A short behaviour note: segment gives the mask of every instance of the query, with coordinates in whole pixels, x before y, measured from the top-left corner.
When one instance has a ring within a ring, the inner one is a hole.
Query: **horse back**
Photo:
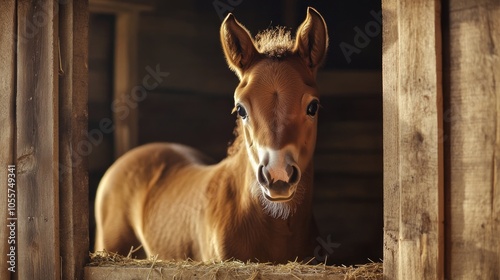
[[[107,171],[101,181],[100,185],[104,185],[104,188],[120,189],[127,188],[133,193],[152,187],[157,183],[165,179],[172,173],[177,172],[187,167],[194,166],[204,166],[213,162],[212,160],[200,152],[192,148],[183,145],[170,143],[151,143],[133,149],[126,153],[118,159],[115,162]]]
[[[127,231],[136,237],[126,239],[137,240],[144,245],[145,249],[151,253],[150,248],[157,248],[159,244],[182,243],[177,240],[167,240],[175,236],[186,236],[186,232],[173,232],[190,229],[192,222],[183,218],[183,213],[199,211],[203,204],[203,198],[197,196],[204,184],[199,178],[206,178],[197,174],[208,169],[207,164],[212,163],[211,159],[195,149],[183,145],[167,143],[152,143],[135,148],[120,157],[108,170],[101,180],[96,198],[96,210],[98,221],[105,229],[103,234],[118,236]],[[182,250],[190,251],[188,247],[192,247],[192,244],[186,244]],[[99,244],[99,246],[108,249],[106,244]],[[137,244],[130,244],[129,248]]]

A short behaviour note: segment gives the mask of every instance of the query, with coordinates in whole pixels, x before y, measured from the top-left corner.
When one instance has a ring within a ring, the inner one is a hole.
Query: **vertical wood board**
[[[9,1],[2,4],[0,11],[0,109],[0,164],[0,182],[4,187],[0,193],[0,205],[6,205],[0,212],[0,220],[6,222],[9,217],[7,209],[8,189],[7,191],[8,173],[7,166],[14,163],[15,151],[15,72],[16,66],[15,62],[16,58],[15,49],[15,33],[17,25],[16,20],[16,1]],[[7,240],[10,235],[10,230],[3,229],[0,233],[0,238],[1,242],[0,249],[0,279],[9,279],[12,274],[8,269],[11,266],[7,263],[10,258],[6,255],[11,253],[10,246],[16,244],[8,244]]]
[[[116,14],[115,34],[115,48],[114,67],[115,71],[114,76],[114,100],[112,110],[114,114],[115,134],[115,156],[116,158],[138,145],[138,121],[137,104],[141,99],[144,94],[144,88],[137,84],[137,33],[139,14],[132,12]]]
[[[17,93],[16,108],[18,192],[18,251],[19,279],[60,279],[60,274],[58,201],[58,140],[57,131],[58,127],[57,110],[58,97],[57,78],[58,59],[57,54],[57,4],[53,1],[19,1],[17,9],[18,36],[17,53]]]
[[[87,137],[87,107],[88,71],[87,66],[88,40],[88,9],[88,4],[86,0],[76,0],[60,4],[60,24],[61,64],[59,85],[60,89],[59,96],[59,142],[60,210],[59,217],[60,221],[62,272],[63,279],[83,279],[83,268],[88,260],[89,240],[89,232],[88,175],[88,164],[87,155],[82,148],[85,144],[90,142]]]
[[[449,32],[447,46],[450,52],[447,63],[448,81],[447,87],[448,101],[444,122],[447,127],[449,148],[447,160],[447,196],[447,262],[447,279],[500,279],[500,185],[499,181],[500,161],[500,1],[475,1],[449,0]]]
[[[383,57],[384,95],[384,213],[385,236],[384,274],[387,279],[441,279],[444,275],[444,238],[443,223],[444,215],[443,192],[443,173],[442,112],[440,1],[417,2],[401,0],[397,1],[385,0],[383,4],[384,22],[384,52]]]
[[[383,24],[383,130],[384,178],[384,189],[383,193],[384,205],[384,239],[383,243],[384,275],[385,279],[397,279],[398,275],[399,249],[399,237],[400,195],[399,170],[399,119],[398,76],[399,63],[398,62],[398,32],[397,23],[398,13],[397,8],[398,4],[397,0],[382,0]]]

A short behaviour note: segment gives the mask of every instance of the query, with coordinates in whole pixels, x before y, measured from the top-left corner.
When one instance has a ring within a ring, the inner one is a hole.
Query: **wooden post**
[[[58,21],[57,15],[58,5],[55,1],[40,1],[18,1],[17,6],[18,41],[17,46],[17,89],[16,112],[17,141],[16,146],[17,159],[18,213],[18,279],[60,279],[59,228],[58,125],[58,53],[57,49]]]
[[[445,91],[447,98],[444,120],[448,144],[446,162],[447,170],[446,187],[447,204],[446,209],[447,226],[446,233],[447,260],[446,275],[448,279],[500,279],[500,116],[500,2],[495,0],[473,1],[450,0],[446,8],[449,15],[449,31],[445,37],[447,49],[445,63],[446,76]]]
[[[0,49],[0,126],[1,130],[0,135],[0,163],[3,163],[0,167],[0,183],[2,186],[0,193],[0,205],[6,205],[0,211],[0,220],[5,224],[9,217],[7,209],[8,189],[7,191],[8,165],[14,164],[15,130],[15,68],[16,70],[15,40],[17,23],[16,22],[16,3],[12,1],[3,2],[0,11]],[[10,279],[9,267],[7,254],[10,254],[10,245],[7,241],[11,231],[5,228],[0,231],[1,244],[0,247],[0,279]]]
[[[116,14],[115,36],[114,77],[114,96],[113,109],[115,129],[114,141],[115,143],[115,157],[117,158],[129,150],[138,145],[138,117],[137,102],[134,98],[135,94],[142,94],[133,92],[132,91],[137,84],[137,38],[139,14],[136,12],[122,12]]]
[[[399,45],[396,43],[398,39],[397,6],[397,0],[386,0],[382,2],[383,20],[383,116],[383,137],[384,177],[383,205],[384,219],[383,256],[384,274],[387,279],[398,279],[398,274],[399,251],[400,201],[399,162],[399,123],[398,72],[399,66],[397,58]]]
[[[116,16],[115,30],[114,63],[114,79],[113,84],[114,88],[112,108],[115,131],[114,134],[115,158],[117,158],[129,150],[138,145],[138,111],[137,96],[144,94],[140,92],[134,92],[142,81],[138,80],[137,75],[138,23],[139,25],[140,12],[153,10],[152,2],[130,2],[124,1],[90,0],[90,11],[96,13],[110,13]]]
[[[384,106],[384,270],[384,276],[388,279],[440,279],[444,278],[443,201],[443,172],[442,113],[440,8],[440,1],[383,0],[384,38],[383,68],[384,84],[383,102]]]
[[[89,222],[88,183],[88,166],[87,153],[85,144],[89,142],[87,135],[87,107],[88,69],[87,65],[88,55],[88,5],[86,0],[66,1],[60,5],[59,22],[60,28],[59,32],[61,56],[59,85],[60,89],[59,100],[59,116],[60,126],[59,137],[60,207],[60,244],[62,264],[62,273],[63,279],[83,279],[83,268],[88,261],[89,241]]]

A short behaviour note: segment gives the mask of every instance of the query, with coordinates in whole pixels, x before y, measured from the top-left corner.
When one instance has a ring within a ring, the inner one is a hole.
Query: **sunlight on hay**
[[[269,263],[262,263],[244,262],[233,260],[225,261],[203,262],[190,260],[178,261],[159,260],[155,257],[148,259],[135,259],[130,257],[126,257],[105,251],[98,251],[100,252],[91,253],[89,266],[110,267],[108,266],[129,267],[135,267],[148,268],[152,271],[166,269],[173,271],[176,277],[182,277],[185,272],[194,270],[203,275],[203,278],[212,279],[216,279],[221,275],[228,277],[245,277],[245,279],[258,279],[262,276],[286,276],[292,279],[301,279],[306,278],[311,279],[322,278],[326,278],[334,276],[346,279],[382,279],[382,263],[372,263],[347,267],[348,266],[328,266],[323,264],[313,265],[302,264],[297,262],[290,262],[286,264],[272,265]]]

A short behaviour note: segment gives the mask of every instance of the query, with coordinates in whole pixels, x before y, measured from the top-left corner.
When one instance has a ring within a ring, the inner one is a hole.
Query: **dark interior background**
[[[382,228],[383,224],[382,199],[382,139],[381,24],[376,16],[381,10],[380,1],[360,0],[315,1],[279,0],[161,1],[149,1],[154,9],[140,15],[138,43],[138,85],[148,73],[146,68],[159,66],[162,72],[171,73],[160,85],[147,93],[147,97],[138,103],[140,144],[157,141],[180,142],[197,148],[218,160],[225,158],[227,145],[232,139],[235,116],[230,114],[233,104],[233,91],[238,82],[236,76],[227,68],[219,40],[220,16],[225,16],[229,9],[254,35],[259,31],[278,24],[290,27],[293,33],[305,17],[307,6],[315,7],[324,17],[329,28],[330,44],[326,62],[318,77],[322,106],[319,117],[318,138],[315,159],[315,215],[320,231],[317,250],[311,253],[316,262],[323,262],[326,254],[329,263],[345,265],[378,261],[382,258]],[[110,14],[92,14],[90,18],[89,51],[89,130],[98,128],[100,119],[112,117],[111,107],[113,87],[114,16]],[[105,134],[102,142],[95,146],[89,158],[90,200],[92,206],[98,182],[105,171],[114,160],[113,134]],[[90,225],[91,241],[93,245],[94,223]],[[344,52],[350,50],[351,54],[347,57]]]

